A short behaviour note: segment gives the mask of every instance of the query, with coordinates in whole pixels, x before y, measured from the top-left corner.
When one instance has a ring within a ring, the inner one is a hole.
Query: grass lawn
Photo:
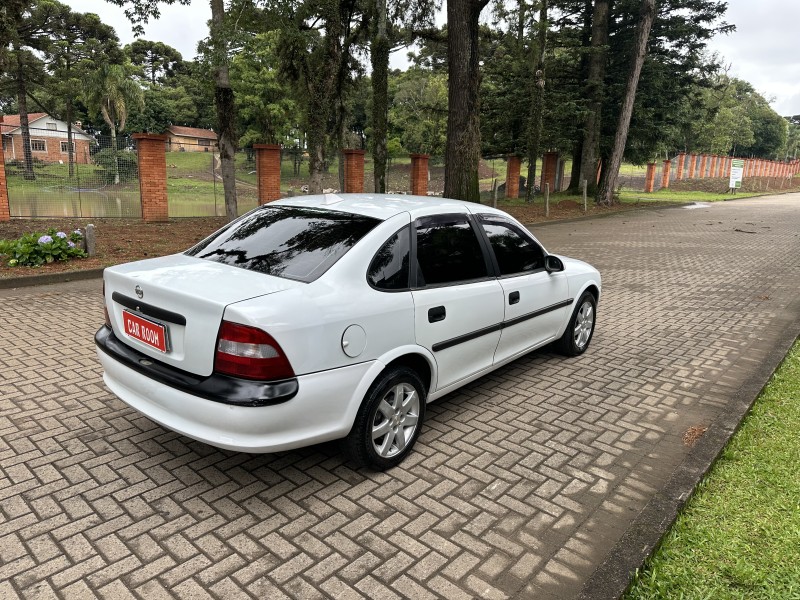
[[[727,193],[716,193],[701,191],[680,191],[669,189],[662,189],[652,193],[646,193],[635,190],[624,189],[619,194],[620,198],[623,203],[630,203],[651,201],[670,202],[713,202],[729,200],[737,198],[745,198],[769,195],[774,193],[780,190],[766,191],[739,191],[734,195]]]
[[[666,536],[660,548],[638,576],[624,600],[678,599],[776,599],[787,600],[800,598],[800,434],[800,343],[797,343],[757,401],[741,427]]]

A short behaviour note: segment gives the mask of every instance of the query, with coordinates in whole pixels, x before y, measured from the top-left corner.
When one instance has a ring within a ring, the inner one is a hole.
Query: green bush
[[[32,233],[26,234],[16,240],[0,240],[0,256],[6,260],[8,266],[39,266],[53,262],[86,257],[85,253],[81,247],[83,236],[79,229],[68,234],[51,228],[44,233]]]
[[[120,184],[121,183],[138,179],[138,167],[137,156],[135,153],[126,151],[119,151],[116,153]],[[105,184],[114,184],[114,152],[110,149],[104,149],[93,155],[92,160],[101,169],[99,174]]]

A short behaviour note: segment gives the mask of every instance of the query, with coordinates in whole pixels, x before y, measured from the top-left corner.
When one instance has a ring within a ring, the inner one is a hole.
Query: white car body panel
[[[373,383],[391,362],[413,355],[424,360],[430,370],[428,402],[438,398],[561,336],[582,294],[591,287],[599,300],[600,274],[585,262],[560,256],[565,272],[539,271],[525,275],[401,291],[382,291],[372,288],[365,275],[373,257],[391,236],[420,217],[448,213],[497,214],[513,221],[506,213],[484,206],[447,199],[409,196],[329,195],[313,197],[296,197],[273,203],[280,206],[317,207],[374,217],[382,221],[317,279],[308,283],[268,275],[181,254],[117,266],[105,270],[105,298],[114,335],[128,347],[167,365],[203,377],[213,374],[217,336],[222,319],[263,329],[279,343],[297,377],[298,390],[290,400],[267,406],[232,405],[199,397],[148,377],[98,349],[106,384],[123,401],[165,427],[214,446],[249,452],[275,452],[344,437],[349,433],[362,402]],[[126,335],[120,326],[123,307],[112,299],[114,291],[135,300],[137,284],[144,290],[141,302],[182,315],[187,325],[168,323],[172,349],[166,355]],[[445,305],[446,319],[429,323],[428,310]],[[543,313],[507,327],[505,322],[539,311]],[[509,293],[520,291],[520,303],[509,304]],[[461,342],[443,349],[436,345],[456,338]]]
[[[448,386],[492,364],[492,360],[500,337],[499,329],[451,347],[435,351],[435,345],[499,324],[503,319],[503,302],[502,289],[496,279],[453,286],[447,286],[413,291],[414,305],[414,325],[417,343],[433,353],[437,364],[438,377],[437,388]],[[429,323],[429,310],[441,306],[447,307],[445,320]]]
[[[549,273],[545,270],[529,274],[499,279],[504,292],[505,320],[521,319],[570,299],[567,279],[564,273]],[[555,339],[565,320],[565,312],[571,309],[568,305],[503,328],[502,333],[494,358],[495,363],[501,362],[511,356],[515,356],[534,347],[538,347]],[[519,294],[519,302],[511,304],[509,298],[515,292]]]

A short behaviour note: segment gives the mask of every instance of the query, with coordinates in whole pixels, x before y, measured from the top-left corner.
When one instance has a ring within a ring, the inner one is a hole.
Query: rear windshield
[[[267,206],[246,215],[186,252],[189,255],[271,275],[307,282],[317,279],[366,234],[381,221],[360,215],[313,208],[278,206]]]

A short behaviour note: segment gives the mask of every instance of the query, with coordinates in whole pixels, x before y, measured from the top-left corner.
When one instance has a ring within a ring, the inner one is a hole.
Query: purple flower
[[[38,243],[41,244],[53,243],[53,239],[51,236],[47,235],[43,235],[38,239]]]
[[[67,237],[67,234],[59,231],[56,234],[57,237],[63,239]]]
[[[71,248],[75,248],[75,243],[71,241],[68,241],[68,246]]]
[[[77,229],[73,231],[73,233],[79,236],[82,236],[82,231],[79,229]]]

